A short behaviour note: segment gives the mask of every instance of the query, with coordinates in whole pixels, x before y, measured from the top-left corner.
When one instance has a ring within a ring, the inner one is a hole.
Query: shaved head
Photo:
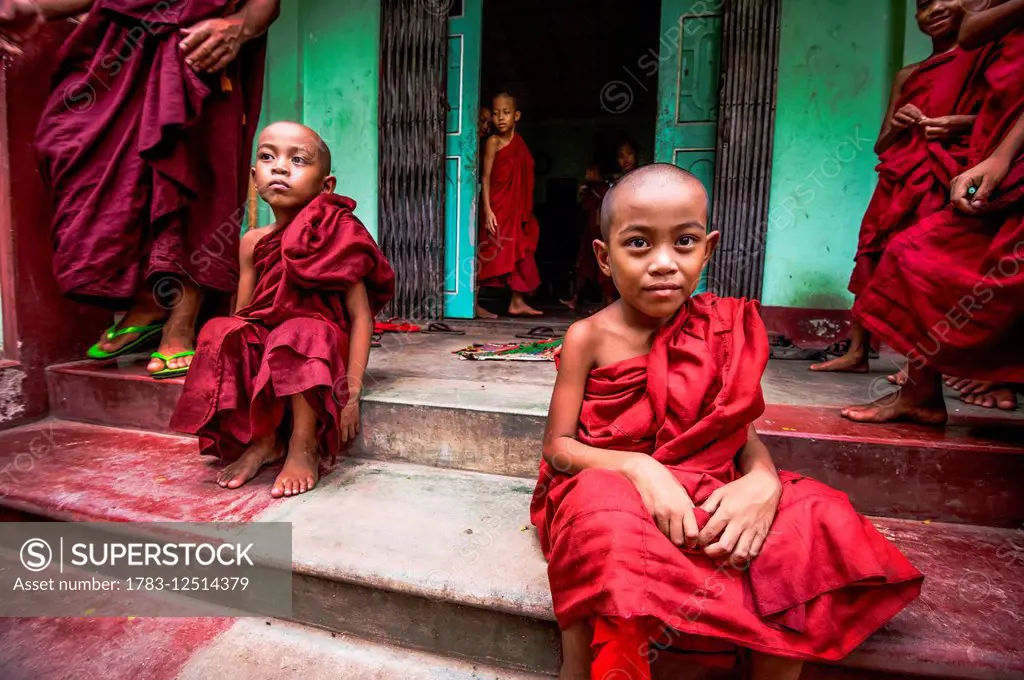
[[[494,96],[493,100],[496,101],[502,98],[506,98],[510,100],[512,104],[513,110],[518,110],[518,102],[516,97],[512,94],[507,91],[501,91]]]
[[[708,195],[705,188],[695,175],[674,165],[665,163],[655,163],[634,169],[622,176],[604,197],[601,208],[600,223],[602,240],[608,242],[618,211],[627,203],[646,200],[655,195],[669,193],[678,195],[681,201],[691,197],[701,202],[701,211],[706,221],[708,209]]]
[[[289,121],[279,121],[269,125],[262,130],[259,138],[260,142],[274,137],[281,134],[289,135],[293,137],[306,137],[305,142],[316,155],[316,161],[324,176],[330,175],[332,165],[332,159],[329,147],[316,131],[300,123]]]

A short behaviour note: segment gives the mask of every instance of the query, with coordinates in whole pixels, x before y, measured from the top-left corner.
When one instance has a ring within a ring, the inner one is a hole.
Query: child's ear
[[[251,166],[250,171],[251,178],[255,181],[255,174],[256,170],[255,166]]]
[[[716,230],[707,234],[706,241],[704,259],[705,266],[712,256],[720,240],[720,232]]]
[[[611,277],[611,271],[609,261],[609,252],[608,245],[603,241],[598,239],[593,241],[592,245],[597,262],[602,273],[606,276]]]
[[[519,123],[521,116],[521,112],[518,110],[515,111],[514,118],[515,122]]]
[[[336,187],[337,181],[336,177],[332,175],[328,175],[323,181],[322,188],[322,193],[334,193]]]

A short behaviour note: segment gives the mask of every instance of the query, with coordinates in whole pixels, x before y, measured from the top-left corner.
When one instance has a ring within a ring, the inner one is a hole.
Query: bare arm
[[[1024,114],[1022,114],[990,156],[983,161],[953,179],[951,183],[950,195],[952,204],[965,213],[974,214],[984,209],[1009,172],[1014,160],[1024,148]],[[973,186],[975,193],[969,193]]]
[[[497,225],[491,205],[490,198],[490,187],[492,171],[494,162],[498,149],[498,145],[499,141],[497,136],[490,136],[485,143],[482,170],[482,197],[485,223],[491,233],[495,233]]]
[[[94,0],[37,0],[37,4],[43,15],[46,20],[50,20],[61,19],[77,15],[91,8]]]
[[[346,366],[349,395],[350,400],[358,400],[361,395],[370,352],[374,320],[365,284],[361,281],[346,290],[345,303],[351,325],[348,362]]]
[[[916,66],[911,65],[903,68],[896,74],[891,90],[887,109],[880,132],[879,137],[874,148],[875,154],[880,154],[890,147],[908,126],[902,123],[906,119],[902,117],[895,118],[897,113],[895,107],[901,96],[903,85]]]
[[[239,284],[236,298],[235,311],[242,309],[250,303],[254,292],[257,280],[253,262],[253,254],[255,245],[262,235],[260,230],[250,230],[242,237],[240,245],[240,256],[239,260],[240,268]]]
[[[975,49],[989,42],[995,41],[1024,21],[1024,0],[1009,0],[994,7],[982,11],[972,12],[967,12],[960,27],[958,38],[959,45],[967,49]]]
[[[30,40],[47,20],[56,19],[77,15],[90,7],[93,0],[0,0],[0,55],[7,54],[19,57],[23,52],[22,46]]]

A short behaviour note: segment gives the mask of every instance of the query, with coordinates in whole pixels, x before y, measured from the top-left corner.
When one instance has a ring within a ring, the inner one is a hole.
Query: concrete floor
[[[386,334],[381,347],[372,351],[367,381],[368,391],[377,400],[430,405],[442,405],[483,410],[500,410],[528,415],[546,415],[555,376],[554,363],[543,362],[466,361],[451,353],[474,343],[522,341],[514,335],[530,326],[521,322],[505,322],[484,325],[478,322],[467,326],[469,332],[464,336],[409,334]],[[869,402],[894,390],[885,377],[899,369],[898,356],[884,356],[872,362],[872,371],[867,374],[812,373],[807,369],[811,362],[771,360],[762,381],[766,401],[771,404],[798,406],[838,407]],[[955,391],[946,389],[947,407],[951,415],[975,418],[1024,420],[1022,411],[1007,412],[973,406],[962,402]]]

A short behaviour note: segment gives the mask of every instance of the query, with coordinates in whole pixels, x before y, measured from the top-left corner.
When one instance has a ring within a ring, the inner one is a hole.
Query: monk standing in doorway
[[[521,115],[514,97],[506,92],[494,97],[492,125],[497,133],[487,138],[484,148],[482,186],[482,223],[480,233],[478,282],[481,287],[509,288],[512,294],[508,314],[523,316],[537,316],[543,313],[526,304],[525,297],[540,285],[540,277],[534,257],[539,237],[539,226],[533,212],[534,200],[534,160],[524,140],[515,131]],[[479,318],[497,318],[494,314],[477,304],[476,313]]]
[[[156,377],[173,377],[186,371],[194,353],[195,325],[204,293],[233,293],[238,283],[237,257],[253,136],[260,112],[265,56],[265,32],[279,12],[279,0],[5,0],[0,3],[0,50],[16,54],[45,21],[87,13],[62,47],[51,90],[35,140],[43,174],[53,194],[54,273],[63,294],[90,303],[128,311],[120,321],[107,329],[88,353],[91,358],[108,359],[157,344],[147,370]]]

